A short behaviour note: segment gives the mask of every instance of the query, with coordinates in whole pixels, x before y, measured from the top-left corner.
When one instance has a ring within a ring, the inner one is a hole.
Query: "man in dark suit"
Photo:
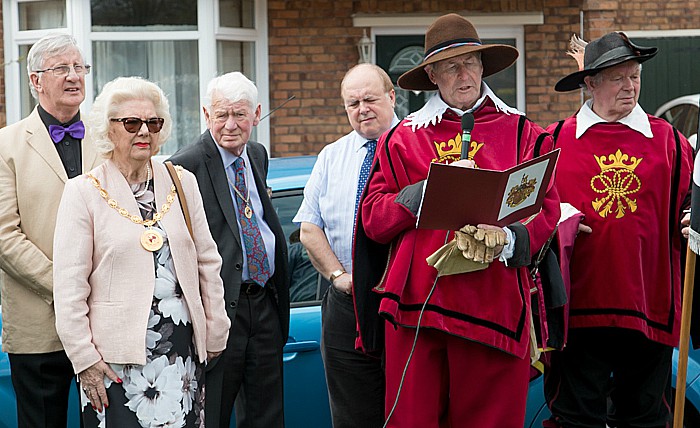
[[[177,152],[170,160],[195,174],[203,199],[209,226],[223,260],[221,275],[224,282],[226,306],[232,325],[226,349],[220,358],[211,363],[206,376],[206,396],[205,415],[207,427],[228,428],[235,400],[237,428],[271,428],[284,426],[282,372],[282,350],[288,336],[289,320],[288,256],[286,242],[280,223],[266,190],[268,159],[264,145],[248,140],[253,127],[259,123],[261,109],[257,99],[257,87],[238,71],[215,78],[209,83],[203,109],[208,129],[193,143]]]

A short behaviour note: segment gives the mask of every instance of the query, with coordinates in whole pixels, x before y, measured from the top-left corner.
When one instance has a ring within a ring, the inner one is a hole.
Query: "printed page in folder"
[[[418,220],[418,228],[446,230],[456,230],[467,224],[487,224],[499,226],[505,226],[539,212],[552,177],[560,149],[556,150],[503,171],[464,168],[436,163],[431,164]]]

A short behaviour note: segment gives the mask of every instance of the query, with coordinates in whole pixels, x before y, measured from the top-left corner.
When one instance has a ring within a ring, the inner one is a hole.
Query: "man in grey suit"
[[[278,218],[266,190],[268,155],[263,145],[249,140],[251,131],[261,121],[256,86],[240,72],[232,72],[213,79],[209,83],[203,109],[208,129],[194,142],[176,153],[169,159],[194,173],[198,181],[210,229],[223,261],[221,275],[224,282],[226,306],[232,325],[226,349],[207,371],[205,417],[207,427],[228,428],[234,403],[238,428],[271,428],[284,426],[282,373],[282,349],[287,339],[289,327],[289,288],[286,241]]]
[[[91,143],[83,139],[85,134],[79,110],[85,96],[85,77],[90,69],[73,37],[63,34],[52,34],[37,41],[27,55],[27,69],[32,95],[38,99],[38,105],[28,117],[0,130],[0,268],[2,272],[2,345],[10,360],[12,384],[17,398],[18,427],[66,427],[68,399],[73,370],[56,332],[53,302],[53,279],[52,275],[53,241],[57,212],[64,185],[68,179],[90,170],[101,162]]]

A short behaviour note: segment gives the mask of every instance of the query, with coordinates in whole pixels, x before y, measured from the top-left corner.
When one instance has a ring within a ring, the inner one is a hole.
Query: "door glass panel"
[[[29,30],[36,30],[56,28],[66,28],[66,7],[65,0],[51,0],[47,1],[19,2],[18,6],[19,18],[18,26],[20,31]]]
[[[98,94],[104,85],[118,76],[139,76],[150,80],[158,84],[168,97],[173,124],[171,137],[161,149],[160,154],[173,154],[181,147],[188,144],[200,135],[198,50],[196,41],[99,41],[93,43],[93,52],[94,64],[101,64],[93,67],[94,94]]]
[[[422,62],[424,53],[424,35],[401,35],[399,36],[376,36],[377,50],[377,64],[387,72],[395,84],[400,75],[418,65]],[[517,87],[516,64],[507,69],[483,79],[496,94],[500,98],[507,104],[511,106],[517,106]],[[395,111],[401,119],[409,113],[420,109],[434,92],[421,92],[407,91],[396,87],[397,98]],[[497,43],[515,46],[516,39],[482,39],[483,43],[493,44]]]
[[[158,0],[131,0],[125,1],[103,0],[91,0],[92,31],[171,31],[175,30],[182,31],[197,30],[197,0],[180,0],[173,2]]]

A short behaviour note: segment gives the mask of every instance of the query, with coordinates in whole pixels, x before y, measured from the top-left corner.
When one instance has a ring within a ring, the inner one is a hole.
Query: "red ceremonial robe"
[[[416,229],[416,216],[405,207],[394,200],[404,187],[426,179],[431,162],[451,163],[459,158],[461,145],[461,119],[449,109],[437,124],[413,130],[402,121],[392,132],[385,134],[379,142],[374,166],[363,200],[357,223],[353,278],[360,335],[358,345],[366,351],[378,351],[382,335],[373,331],[371,326],[382,327],[374,318],[369,291],[380,294],[380,314],[394,323],[404,326],[416,326],[420,312],[438,273],[425,259],[453,237],[452,231]],[[530,255],[535,255],[552,233],[559,217],[559,201],[553,185],[548,190],[542,211],[521,229],[526,232],[516,242],[516,253],[527,253],[527,262],[519,266],[509,267],[497,260],[481,271],[440,277],[421,321],[422,326],[433,328],[501,350],[520,358],[528,356],[530,320],[529,316],[532,282],[527,267]],[[544,131],[538,125],[515,114],[499,112],[489,98],[474,113],[475,120],[469,156],[481,168],[503,170],[533,157],[536,140]],[[546,135],[539,153],[551,151],[552,138]],[[368,274],[365,269],[384,272],[383,276]],[[519,122],[523,125],[519,137]],[[481,201],[463,201],[474,204]]]
[[[651,340],[672,346],[678,346],[681,305],[680,250],[680,221],[691,178],[693,156],[691,146],[682,135],[674,136],[674,129],[664,120],[648,115],[654,138],[649,138],[621,123],[598,123],[589,128],[579,139],[575,138],[576,116],[566,119],[556,137],[555,146],[562,149],[557,166],[556,185],[561,201],[569,203],[585,214],[583,222],[592,228],[592,234],[579,233],[574,248],[570,267],[571,283],[569,328],[586,327],[619,327],[640,331]],[[556,122],[547,129],[553,133],[557,126]]]

